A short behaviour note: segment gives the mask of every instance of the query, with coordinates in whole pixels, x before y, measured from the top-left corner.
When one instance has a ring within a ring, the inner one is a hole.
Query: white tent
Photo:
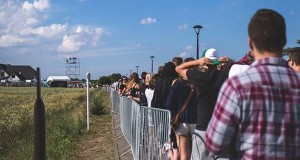
[[[67,76],[50,76],[47,78],[47,82],[52,81],[66,81],[66,82],[70,81],[70,78]]]

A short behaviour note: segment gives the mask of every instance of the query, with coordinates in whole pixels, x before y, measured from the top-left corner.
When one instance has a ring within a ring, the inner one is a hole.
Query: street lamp
[[[130,76],[132,74],[132,70],[130,70]]]
[[[138,75],[138,70],[139,66],[136,66],[137,72]]]
[[[204,28],[200,25],[196,25],[193,27],[197,36],[197,59],[199,59],[199,33],[201,28]]]
[[[151,62],[151,73],[153,73],[153,60],[155,57],[154,56],[150,56]]]

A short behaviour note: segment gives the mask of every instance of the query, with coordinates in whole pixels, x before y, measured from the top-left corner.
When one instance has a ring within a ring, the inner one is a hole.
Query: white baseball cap
[[[202,55],[202,57],[204,57],[208,58],[216,65],[220,64],[220,61],[219,63],[218,58],[219,58],[217,50],[213,48],[212,48],[205,50]]]

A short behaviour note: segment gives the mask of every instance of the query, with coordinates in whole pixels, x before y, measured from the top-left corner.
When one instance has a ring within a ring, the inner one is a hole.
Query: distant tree
[[[109,77],[112,83],[113,82],[118,81],[122,76],[120,73],[114,73],[109,76]]]
[[[98,83],[100,85],[110,85],[112,82],[109,76],[103,76],[99,78]]]
[[[291,49],[291,47],[286,47],[288,48],[284,48],[283,51],[283,56],[287,56]],[[300,39],[299,39],[295,42],[298,43],[300,46]]]
[[[76,78],[70,78],[72,82],[73,81],[80,81],[80,79]]]
[[[97,80],[91,80],[89,81],[93,84],[99,84],[99,81]]]
[[[289,53],[291,49],[292,48],[288,47],[283,49],[283,54],[281,55],[286,56],[289,54]]]

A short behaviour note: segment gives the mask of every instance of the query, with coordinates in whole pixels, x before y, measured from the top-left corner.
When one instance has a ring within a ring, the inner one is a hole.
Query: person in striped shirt
[[[236,75],[226,80],[221,88],[206,134],[206,145],[207,149],[210,153],[215,155],[228,153],[231,159],[248,159],[261,160],[266,159],[270,160],[274,159],[279,160],[283,160],[300,159],[300,80],[296,72],[288,66],[287,61],[282,58],[282,50],[286,43],[286,31],[285,20],[278,12],[268,9],[260,9],[253,15],[248,26],[248,39],[250,48],[255,60],[246,71]]]

